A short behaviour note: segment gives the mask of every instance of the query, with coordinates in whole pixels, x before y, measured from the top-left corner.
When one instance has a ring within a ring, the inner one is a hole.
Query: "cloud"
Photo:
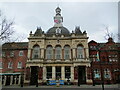
[[[58,3],[59,5],[62,10],[63,21],[63,25],[71,31],[75,29],[75,26],[80,26],[82,31],[86,30],[88,34],[89,40],[93,39],[99,42],[100,41],[105,41],[104,36],[103,38],[104,31],[100,30],[105,27],[102,26],[105,25],[106,25],[110,27],[110,31],[116,33],[117,33],[118,29],[117,30],[118,24],[118,3],[112,2],[83,2],[85,3],[81,2],[45,2],[31,2],[33,3],[26,2],[16,3],[18,2],[12,3],[2,3],[0,4],[0,8],[2,8],[7,16],[7,17],[11,18],[11,17],[15,18],[15,24],[16,22],[15,29],[18,33],[23,34],[23,33],[28,37],[30,31],[36,32],[35,31],[37,27],[37,26],[41,26],[41,28],[45,31],[46,31],[53,26],[54,22],[53,23],[53,18],[55,15],[55,8],[57,7]]]

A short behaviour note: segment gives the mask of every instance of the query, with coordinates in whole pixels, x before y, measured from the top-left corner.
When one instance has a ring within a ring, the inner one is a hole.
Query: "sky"
[[[67,28],[70,32],[75,29],[76,26],[80,26],[82,33],[85,29],[87,33],[89,38],[88,41],[93,40],[97,41],[98,42],[106,42],[107,40],[105,39],[106,31],[106,27],[108,27],[109,32],[114,34],[115,38],[114,37],[115,41],[117,41],[118,25],[118,2],[0,2],[0,8],[6,17],[10,20],[14,20],[15,24],[14,25],[14,31],[15,29],[14,37],[18,36],[23,37],[23,40],[21,41],[28,41],[28,39],[30,31],[31,31],[34,33],[36,31],[37,27],[41,27],[45,32],[50,29],[49,28],[53,27],[54,23],[53,17],[55,16],[55,10],[57,7],[58,5],[61,9],[61,14],[63,17],[63,26]]]

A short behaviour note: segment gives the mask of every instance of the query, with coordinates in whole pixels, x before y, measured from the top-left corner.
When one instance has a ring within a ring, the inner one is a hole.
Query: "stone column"
[[[52,69],[52,80],[55,80],[56,78],[55,66],[53,66]]]
[[[62,75],[61,79],[64,80],[65,80],[65,66],[62,66],[61,69],[62,73],[61,71]]]
[[[62,49],[62,61],[64,61],[64,49]]]
[[[44,55],[45,57],[44,48],[42,48],[40,52],[41,54],[40,58],[45,58]]]
[[[76,50],[77,49],[73,48],[73,57],[74,61],[76,57]]]
[[[83,58],[87,59],[85,58],[87,58],[86,55],[86,48],[84,48]]]
[[[7,77],[5,76],[4,75],[4,80],[3,85],[7,84],[6,83],[6,81]]]
[[[43,66],[43,80],[46,80],[46,66]]]
[[[21,79],[21,75],[19,75],[19,78],[18,85],[20,85]]]
[[[2,85],[2,75],[0,75],[0,88]]]
[[[86,48],[86,56],[87,60],[89,57],[89,50],[90,49]]]
[[[29,60],[30,58],[31,60],[31,48],[28,48],[28,56],[27,54]]]
[[[15,82],[14,80],[15,84],[14,82],[15,86],[17,81],[17,76],[15,76]]]
[[[71,66],[71,80],[73,83],[74,77],[74,66]]]
[[[13,79],[13,74],[10,78],[10,85],[12,85]]]

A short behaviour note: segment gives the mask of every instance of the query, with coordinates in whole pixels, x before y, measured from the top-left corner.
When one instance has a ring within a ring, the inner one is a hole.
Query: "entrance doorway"
[[[78,86],[80,86],[80,84],[86,84],[86,72],[85,68],[87,67],[84,66],[78,66]]]
[[[30,81],[30,85],[36,85],[38,80],[38,66],[31,66],[31,74]]]

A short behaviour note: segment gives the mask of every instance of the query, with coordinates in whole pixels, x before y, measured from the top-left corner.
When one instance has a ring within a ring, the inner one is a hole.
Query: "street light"
[[[38,70],[37,68],[36,77],[36,87],[38,87]]]
[[[93,86],[95,86],[94,77],[94,72],[93,65],[93,61],[91,59],[91,65],[92,69],[91,67],[92,76]]]
[[[21,77],[21,87],[23,87],[24,81],[24,67],[22,68]]]
[[[103,74],[102,65],[101,67],[102,63],[100,59],[100,47],[97,47],[98,55],[98,56],[100,63],[100,68],[101,78],[102,86],[102,90],[104,90],[104,81]]]
[[[67,80],[67,85],[70,85],[70,80],[69,79],[70,77],[68,75]]]

